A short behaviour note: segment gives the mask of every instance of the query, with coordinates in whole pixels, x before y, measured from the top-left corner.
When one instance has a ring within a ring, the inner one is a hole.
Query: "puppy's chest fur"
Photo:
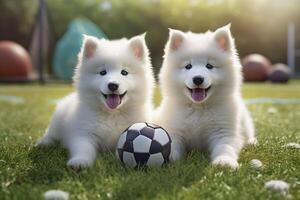
[[[211,137],[215,134],[219,133],[222,129],[226,128],[228,123],[229,123],[227,114],[219,109],[218,112],[214,109],[209,108],[205,108],[190,108],[185,110],[184,115],[181,112],[182,119],[182,123],[180,127],[178,125],[177,130],[183,134],[182,137],[188,148],[205,148],[210,137]]]
[[[134,123],[137,119],[133,116],[121,115],[122,114],[117,115],[113,114],[115,115],[105,116],[97,116],[94,126],[92,129],[91,136],[96,140],[98,144],[100,149],[107,149],[114,150],[115,147],[119,137],[124,130],[130,125]]]
[[[192,147],[197,146],[199,146],[199,141],[202,141],[202,143],[207,140],[208,137],[210,132],[216,123],[214,116],[209,110],[203,109],[198,109],[192,108],[186,111],[189,111],[185,113],[184,128],[184,133],[186,141],[184,141]]]

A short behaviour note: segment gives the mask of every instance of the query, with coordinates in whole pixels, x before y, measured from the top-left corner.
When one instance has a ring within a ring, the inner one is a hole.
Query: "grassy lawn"
[[[39,150],[34,147],[36,140],[41,136],[49,121],[55,105],[53,101],[72,91],[72,87],[68,85],[49,85],[45,86],[27,85],[1,85],[0,90],[0,96],[5,95],[23,97],[25,101],[13,103],[0,99],[0,199],[41,199],[44,192],[50,189],[60,189],[70,193],[70,199],[229,199],[284,199],[280,194],[268,191],[264,187],[265,182],[274,179],[284,180],[290,184],[289,199],[300,199],[300,150],[282,147],[285,143],[294,142],[300,143],[300,104],[279,105],[265,104],[253,104],[249,105],[255,121],[258,138],[260,144],[256,147],[249,147],[243,150],[240,157],[241,168],[237,171],[232,171],[211,166],[206,154],[199,152],[191,152],[183,161],[169,165],[160,169],[151,169],[146,171],[126,169],[121,166],[112,153],[106,153],[99,155],[95,165],[89,169],[78,173],[66,168],[67,152],[59,146]],[[244,98],[272,97],[277,98],[300,98],[300,81],[294,81],[288,85],[254,84],[246,84],[243,89]],[[250,159],[260,159],[265,166],[260,170],[256,170],[250,167],[249,163]],[[277,114],[267,113],[271,106],[278,110]],[[155,100],[159,103],[159,94],[157,94]]]

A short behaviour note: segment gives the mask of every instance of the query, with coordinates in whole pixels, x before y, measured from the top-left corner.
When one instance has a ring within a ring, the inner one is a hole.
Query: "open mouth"
[[[210,90],[211,86],[207,87],[209,88],[194,88],[192,89],[187,87],[188,90],[190,91],[192,99],[196,102],[202,102],[207,96],[207,92]]]
[[[114,109],[118,107],[122,102],[123,97],[126,95],[127,91],[126,91],[122,94],[114,94],[116,93],[109,94],[105,94],[101,92],[105,99],[105,101],[107,105],[110,109]]]

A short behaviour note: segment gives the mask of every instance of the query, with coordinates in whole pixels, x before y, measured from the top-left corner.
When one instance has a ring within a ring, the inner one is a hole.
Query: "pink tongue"
[[[114,109],[118,106],[121,102],[120,96],[116,94],[108,94],[107,98],[106,99],[106,104],[107,104],[109,108]]]
[[[194,100],[198,102],[199,102],[205,99],[206,95],[205,93],[205,89],[197,88],[193,89],[192,88],[192,92],[191,95]]]

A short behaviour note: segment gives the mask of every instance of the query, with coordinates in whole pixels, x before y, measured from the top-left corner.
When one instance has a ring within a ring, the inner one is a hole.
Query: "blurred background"
[[[43,83],[48,80],[71,80],[78,52],[82,41],[81,34],[83,33],[111,39],[128,37],[147,32],[146,40],[151,52],[154,69],[157,75],[162,61],[163,49],[168,36],[168,28],[173,28],[185,31],[202,32],[215,29],[231,22],[234,36],[241,59],[250,54],[256,53],[243,61],[244,68],[248,66],[246,80],[253,81],[264,81],[268,79],[272,70],[271,64],[284,63],[276,67],[287,75],[296,77],[300,71],[300,45],[299,31],[300,27],[300,0],[185,0],[0,0],[0,39],[3,49],[0,45],[0,80],[11,81],[38,80]],[[1,60],[18,60],[18,58],[7,59],[11,55],[10,48],[17,48],[11,43],[7,44],[7,40],[19,44],[28,52],[30,58],[19,58],[27,60],[22,68],[20,63],[10,63],[6,62],[1,64]],[[258,73],[262,73],[262,77],[257,77]],[[259,57],[258,54],[264,55]]]

